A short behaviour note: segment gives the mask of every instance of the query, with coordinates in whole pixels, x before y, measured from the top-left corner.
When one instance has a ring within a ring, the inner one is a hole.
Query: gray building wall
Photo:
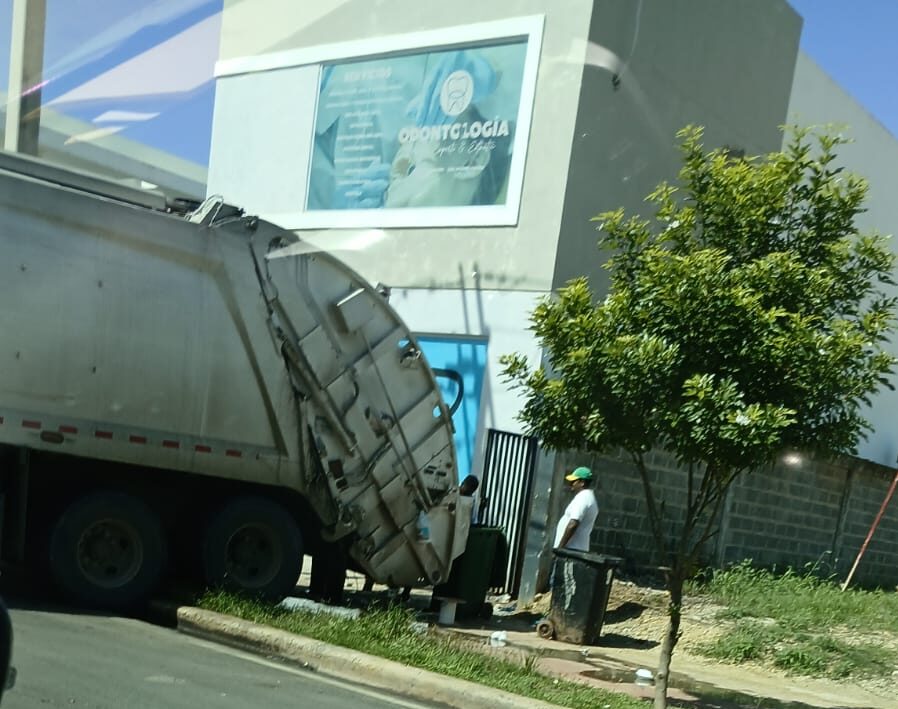
[[[674,139],[678,130],[691,123],[704,126],[707,147],[732,146],[753,154],[779,150],[782,140],[778,127],[785,122],[802,20],[784,0],[745,0],[721,3],[715,0],[668,0],[640,3],[601,1],[595,3],[583,76],[571,162],[568,173],[561,236],[552,287],[556,289],[575,276],[588,275],[599,294],[607,288],[607,274],[600,268],[607,256],[595,248],[599,235],[591,218],[604,211],[623,207],[628,213],[649,216],[644,198],[663,180],[674,181],[681,166]]]
[[[710,144],[735,144],[754,151],[775,149],[779,144],[778,125],[784,122],[801,21],[784,0],[741,0],[722,4],[714,0],[560,0],[502,0],[492,3],[424,3],[408,0],[372,4],[369,0],[326,0],[312,7],[283,0],[226,0],[222,23],[221,59],[225,62],[353,41],[539,14],[545,18],[519,219],[515,227],[387,228],[361,251],[340,251],[338,255],[372,282],[388,282],[401,297],[395,304],[420,332],[489,337],[490,364],[482,400],[511,402],[508,407],[490,409],[487,419],[505,430],[517,431],[518,397],[508,396],[500,375],[499,356],[514,351],[531,354],[537,343],[501,336],[507,330],[528,333],[528,310],[503,300],[503,294],[524,294],[531,305],[573,276],[586,274],[598,281],[604,276],[592,215],[609,208],[643,209],[643,198],[661,179],[675,177],[679,166],[674,140],[676,131],[690,121],[706,124]],[[269,195],[295,182],[308,163],[286,146],[302,122],[292,117],[315,110],[267,84],[286,69],[226,76],[219,81],[210,172],[210,190],[265,216],[249,195],[259,192]],[[433,301],[464,304],[469,293],[490,306],[478,310],[478,325],[459,327],[454,313],[432,308]],[[324,246],[339,242],[341,235],[329,230],[303,230],[302,236]],[[257,149],[259,140],[274,146],[268,153]],[[230,91],[254,83],[254,92]],[[611,80],[615,73],[621,78],[616,89]],[[228,165],[217,170],[222,154]],[[245,148],[234,152],[235,141]]]
[[[394,287],[540,291],[550,290],[560,228],[563,198],[578,101],[586,37],[593,5],[592,0],[504,0],[492,3],[464,0],[450,3],[397,0],[373,3],[369,0],[323,0],[314,5],[277,0],[253,0],[254,12],[247,12],[248,0],[226,1],[223,15],[221,60],[264,53],[542,14],[546,15],[518,224],[512,227],[421,228],[386,228],[384,238],[361,253],[344,252],[340,257],[370,280],[385,282]],[[287,164],[269,167],[285,180],[307,166]],[[327,238],[324,232],[305,231],[312,238]]]
[[[805,54],[801,53],[798,58],[788,114],[789,121],[803,125],[831,124],[854,142],[839,149],[839,164],[867,179],[869,183],[866,211],[858,216],[857,223],[862,231],[877,231],[883,234],[898,234],[898,161],[898,140]],[[865,415],[875,428],[868,439],[859,445],[858,456],[889,466],[894,465],[898,456],[898,438],[894,425],[898,418],[898,391],[883,389],[872,398],[872,406]],[[898,342],[894,338],[889,347],[893,355],[898,356]],[[898,242],[893,238],[891,244],[892,251],[898,255]],[[898,289],[892,289],[894,295],[898,295]],[[898,379],[894,378],[892,384],[898,384]]]
[[[345,252],[342,257],[369,279],[407,288],[475,288],[548,292],[583,272],[602,281],[601,256],[595,249],[597,234],[590,218],[602,210],[621,207],[637,212],[644,207],[643,198],[662,179],[675,178],[679,165],[673,139],[677,130],[692,121],[706,126],[709,145],[734,145],[754,152],[779,148],[778,126],[784,122],[802,21],[785,0],[646,0],[637,3],[620,0],[503,0],[496,2],[421,3],[415,0],[324,0],[313,7],[285,0],[225,0],[220,57],[225,60],[330,44],[544,13],[545,23],[519,220],[515,227],[386,229],[386,237],[360,253]],[[302,166],[274,167],[285,179]],[[321,231],[306,231],[313,240],[327,236]],[[620,76],[616,89],[610,78]]]

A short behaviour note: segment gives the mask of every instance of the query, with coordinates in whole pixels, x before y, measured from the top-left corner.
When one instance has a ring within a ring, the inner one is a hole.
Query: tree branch
[[[694,487],[694,463],[690,462],[688,465],[687,492],[687,518],[691,515],[693,503]]]
[[[690,551],[690,556],[694,555],[699,550],[701,546],[719,531],[715,527],[714,522],[720,510],[720,507],[730,486],[741,470],[737,470],[730,473],[725,480],[722,485],[718,486],[717,494],[712,497],[709,501],[713,501],[713,508],[706,521],[703,532],[695,543]]]
[[[689,492],[690,498],[678,546],[679,553],[685,557],[690,537],[709,502],[709,497],[713,479],[716,475],[713,469],[706,466],[697,496],[692,500],[692,483],[693,467],[690,463],[689,472]]]
[[[644,492],[649,514],[650,527],[663,563],[666,559],[667,555],[667,548],[661,528],[661,515],[659,514],[643,457],[641,452],[631,452],[631,456],[633,461],[636,466],[643,484]]]

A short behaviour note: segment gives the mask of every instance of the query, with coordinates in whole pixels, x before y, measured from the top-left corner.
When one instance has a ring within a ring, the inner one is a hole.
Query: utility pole
[[[39,136],[46,8],[46,0],[12,0],[12,15],[8,88],[4,142],[3,148],[8,151],[37,155]]]

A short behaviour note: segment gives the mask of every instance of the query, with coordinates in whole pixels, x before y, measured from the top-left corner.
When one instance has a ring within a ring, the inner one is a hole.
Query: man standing
[[[591,486],[593,480],[591,470],[585,467],[578,467],[565,477],[566,481],[570,482],[575,494],[558,523],[553,548],[564,548],[581,551],[589,551],[591,533],[598,514],[598,506],[596,498]]]

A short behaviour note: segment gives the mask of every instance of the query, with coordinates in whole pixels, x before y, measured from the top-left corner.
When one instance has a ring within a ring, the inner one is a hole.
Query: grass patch
[[[520,664],[487,655],[465,648],[461,642],[449,636],[430,632],[423,634],[413,629],[414,612],[403,608],[371,609],[354,619],[304,611],[289,611],[274,605],[220,592],[208,592],[199,600],[198,607],[230,615],[435,672],[468,680],[509,692],[576,709],[593,709],[600,706],[609,709],[646,709],[643,702],[623,695],[551,678],[537,672],[533,660]]]
[[[782,640],[782,630],[776,626],[769,626],[751,622],[739,621],[734,628],[719,638],[713,643],[700,646],[700,650],[707,656],[726,662],[736,664],[752,660],[759,661],[764,659],[773,645]]]
[[[863,676],[885,676],[891,673],[895,666],[895,655],[884,648],[867,643],[859,645],[849,644],[839,640],[827,637],[799,637],[774,653],[773,664],[777,667],[791,673],[808,675],[825,676],[836,679]]]
[[[734,628],[714,642],[700,648],[701,652],[716,659],[733,663],[755,660],[766,663],[793,674],[838,679],[853,677],[876,677],[889,675],[898,663],[898,653],[893,649],[869,643],[848,642],[839,636],[887,631],[898,634],[898,596],[894,592],[855,590],[842,591],[833,580],[818,577],[810,570],[799,572],[790,569],[781,574],[754,568],[745,562],[727,570],[717,571],[705,582],[692,584],[688,590],[693,594],[705,595],[727,608],[719,615],[736,621]]]
[[[716,571],[707,582],[690,585],[689,592],[710,596],[716,602],[726,606],[729,617],[750,617],[771,618],[798,630],[843,627],[865,631],[880,630],[898,633],[898,594],[893,592],[852,589],[843,592],[833,580],[820,578],[810,570],[801,572],[789,569],[779,575],[768,570],[752,568],[747,561],[726,570]]]

